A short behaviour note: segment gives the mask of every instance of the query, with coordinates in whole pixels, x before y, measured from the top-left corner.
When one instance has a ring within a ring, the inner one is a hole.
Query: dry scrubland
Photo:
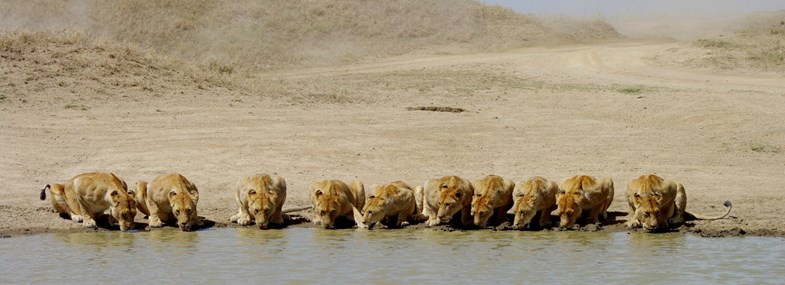
[[[785,83],[781,81],[783,34],[773,13],[770,21],[755,23],[722,37],[689,42],[626,40],[601,20],[544,19],[470,1],[4,1],[0,4],[0,186],[0,235],[80,230],[80,225],[58,218],[48,202],[37,201],[37,191],[47,183],[61,182],[78,173],[97,170],[113,171],[132,184],[171,170],[183,173],[201,189],[200,216],[225,223],[235,210],[231,189],[238,177],[262,171],[279,173],[289,182],[289,206],[306,205],[305,190],[312,181],[330,178],[363,180],[367,186],[400,178],[416,185],[431,177],[454,174],[473,179],[492,173],[519,180],[535,174],[557,180],[581,173],[615,178],[617,195],[611,211],[628,211],[622,194],[627,181],[650,171],[686,184],[690,210],[718,214],[725,199],[734,200],[734,219],[693,223],[681,230],[712,234],[784,234],[781,212],[785,139]],[[429,112],[431,106],[462,108],[467,112]]]

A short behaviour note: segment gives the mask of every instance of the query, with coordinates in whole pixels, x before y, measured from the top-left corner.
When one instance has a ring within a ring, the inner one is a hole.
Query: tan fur
[[[123,231],[134,228],[134,221],[136,214],[135,200],[127,191],[127,186],[125,182],[112,173],[94,172],[96,173],[85,173],[74,176],[69,182],[64,185],[64,190],[66,197],[66,205],[70,196],[75,197],[76,204],[72,208],[69,204],[69,209],[74,209],[78,208],[81,214],[83,227],[97,227],[95,219],[103,215],[107,209],[109,210],[111,218],[119,224],[121,230]],[[74,210],[71,214],[72,218],[77,215]]]
[[[468,181],[457,176],[447,176],[437,179],[429,180],[424,183],[424,191],[423,214],[429,217],[427,223],[430,226],[449,223],[455,213],[461,212],[461,221],[462,225],[467,226],[472,224],[471,212],[471,204],[474,191],[473,186]]]
[[[579,217],[584,216],[587,224],[600,223],[600,218],[607,219],[607,210],[613,200],[614,192],[614,188],[612,179],[607,177],[598,180],[590,176],[579,175],[564,180],[560,186],[560,190],[556,196],[561,227],[571,227],[575,224]]]
[[[51,195],[50,200],[54,209],[60,216],[65,218],[66,216],[76,222],[82,222],[83,220],[80,209],[78,206],[75,195],[72,190],[68,195],[65,189],[65,185],[57,183],[47,184],[41,191],[40,194],[41,201],[46,199],[46,190],[49,190]]]
[[[161,227],[167,222],[176,221],[179,228],[184,231],[188,231],[192,230],[194,226],[201,226],[202,222],[198,219],[197,210],[197,206],[199,195],[197,187],[183,176],[176,173],[170,173],[158,176],[151,182],[147,185],[146,189],[138,189],[146,192],[146,202],[149,213],[149,225],[154,228]],[[136,185],[143,185],[141,182]]]
[[[540,215],[539,224],[540,227],[548,227],[551,223],[551,212],[557,208],[556,203],[556,195],[559,190],[558,186],[554,181],[549,181],[542,177],[536,176],[526,180],[525,182],[521,181],[516,183],[513,193],[514,205],[512,209],[514,216],[513,228],[521,230],[524,230],[526,226],[530,224],[532,219],[538,214]]]
[[[270,223],[277,225],[283,225],[282,208],[286,198],[286,181],[281,177],[276,175],[272,176],[265,174],[258,174],[252,176],[240,178],[237,183],[235,189],[235,197],[239,208],[238,213],[230,218],[230,222],[237,222],[240,226],[250,225],[253,221],[261,229],[267,229]]]
[[[380,186],[373,186],[372,194],[367,200],[363,212],[362,225],[372,227],[384,218],[397,218],[396,226],[400,227],[408,224],[408,220],[415,212],[417,207],[414,192],[409,185],[401,181],[398,181]]]
[[[499,176],[493,175],[488,175],[473,184],[475,190],[472,202],[471,213],[474,217],[474,224],[480,227],[485,227],[489,219],[496,213],[498,224],[507,222],[506,212],[513,206],[512,194],[515,184],[510,180],[506,180]]]
[[[685,189],[682,184],[652,174],[641,176],[636,179],[631,180],[627,187],[627,198],[630,208],[627,225],[630,228],[642,227],[648,231],[664,230],[674,226],[681,225],[685,220],[685,215],[697,218],[710,220],[723,218],[729,214],[731,210],[731,203],[727,200],[725,204],[728,208],[725,214],[717,217],[705,217],[693,215],[686,213],[686,207],[687,201]]]
[[[350,187],[340,180],[324,180],[324,181],[313,183],[310,187],[309,194],[312,204],[317,216],[313,219],[314,223],[320,224],[325,228],[334,228],[335,219],[339,217],[346,217],[352,220],[360,221],[361,217],[359,210],[363,208],[365,203],[364,185],[358,181],[353,181]]]
[[[138,211],[143,213],[145,216],[149,217],[150,213],[147,207],[147,182],[143,181],[138,181],[137,184],[136,191],[132,192],[135,198]]]

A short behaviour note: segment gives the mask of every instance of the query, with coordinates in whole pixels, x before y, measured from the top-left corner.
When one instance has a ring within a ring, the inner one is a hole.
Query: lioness
[[[520,181],[516,183],[513,193],[514,205],[512,209],[514,216],[513,228],[520,230],[524,230],[531,222],[536,215],[539,215],[539,227],[548,227],[551,223],[551,212],[556,209],[556,195],[559,190],[558,186],[554,181],[549,181],[542,177],[536,176],[526,180],[525,182]]]
[[[559,217],[560,215],[560,227],[572,227],[583,213],[586,217],[585,221],[587,224],[600,223],[599,218],[607,219],[607,210],[613,200],[614,191],[614,187],[612,179],[607,177],[598,180],[591,176],[579,175],[564,180],[560,186],[560,190],[556,195]]]
[[[724,218],[730,213],[732,206],[731,201],[725,201],[724,206],[728,208],[725,213],[721,215],[713,217],[709,217],[687,213],[686,210],[687,199],[685,190],[682,184],[669,180],[664,179],[654,174],[641,176],[639,178],[631,180],[627,187],[627,198],[630,208],[630,212],[628,218],[627,227],[632,228],[642,227],[648,231],[666,230],[672,226],[677,226],[682,224],[686,218],[691,218],[705,220],[714,220]]]
[[[416,201],[414,192],[409,185],[401,181],[396,181],[391,183],[379,186],[373,185],[372,188],[373,194],[368,197],[363,212],[362,225],[372,228],[376,223],[380,222],[383,218],[396,219],[395,226],[400,227],[404,225],[408,225],[408,219],[416,212]]]
[[[51,202],[54,209],[61,217],[70,219],[76,222],[82,222],[83,220],[80,209],[77,203],[72,187],[69,195],[66,191],[65,185],[57,183],[52,184],[47,184],[44,188],[40,190],[40,198],[42,201],[46,199],[46,189],[50,190],[51,196]]]
[[[429,180],[424,183],[424,193],[423,214],[428,216],[427,225],[432,226],[449,223],[455,214],[461,211],[461,221],[462,225],[467,226],[472,224],[471,209],[471,204],[474,191],[473,187],[470,182],[457,176],[445,176],[438,179]]]
[[[318,224],[320,223],[324,228],[330,229],[335,227],[335,220],[339,217],[346,217],[354,221],[360,221],[362,218],[359,209],[363,209],[365,202],[365,193],[363,184],[358,181],[353,181],[350,187],[340,180],[324,180],[324,181],[313,183],[310,187],[309,194],[312,204],[317,216],[313,221]]]
[[[127,193],[127,186],[125,182],[112,173],[94,172],[96,173],[85,173],[74,176],[65,186],[65,193],[74,193],[78,207],[83,219],[83,227],[97,227],[95,219],[103,215],[106,210],[110,209],[110,217],[117,221],[122,232],[134,228],[134,219],[136,215],[136,209],[134,197]],[[72,213],[72,218],[76,213]]]
[[[237,222],[240,226],[250,225],[253,221],[261,229],[267,229],[270,223],[277,225],[283,225],[284,221],[282,213],[282,208],[286,198],[286,184],[285,179],[277,175],[271,176],[267,174],[259,174],[251,176],[240,178],[236,185],[235,196],[239,209],[238,213],[230,218],[230,222]]]
[[[512,193],[515,185],[513,181],[503,179],[502,177],[494,175],[488,175],[473,184],[474,191],[475,196],[472,202],[471,213],[474,217],[474,224],[482,228],[486,226],[489,219],[496,213],[497,221],[500,224],[507,221],[506,213],[513,204]]]
[[[164,223],[176,220],[178,227],[183,231],[189,231],[195,226],[201,226],[202,224],[197,215],[197,206],[199,195],[197,187],[180,174],[174,173],[159,175],[151,182],[144,187],[146,183],[137,183],[138,187],[147,189],[139,189],[138,191],[146,193],[142,197],[146,202],[149,213],[149,226],[155,228],[162,227]]]

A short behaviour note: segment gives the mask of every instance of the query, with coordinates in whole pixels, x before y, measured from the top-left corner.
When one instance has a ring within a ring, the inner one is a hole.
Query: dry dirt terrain
[[[232,187],[240,176],[263,172],[284,176],[289,189],[285,208],[307,205],[306,190],[310,183],[324,179],[361,180],[367,186],[401,179],[415,185],[431,178],[454,174],[475,180],[489,173],[520,181],[536,174],[556,181],[577,174],[613,177],[616,184],[616,198],[610,209],[621,223],[628,209],[624,194],[627,181],[653,172],[686,185],[689,212],[713,215],[721,213],[725,199],[734,202],[730,219],[691,222],[680,230],[710,235],[785,235],[785,222],[780,205],[785,202],[785,81],[781,72],[756,69],[731,69],[685,63],[686,59],[704,56],[706,51],[687,42],[618,39],[592,43],[552,44],[495,52],[415,52],[384,58],[363,58],[344,64],[332,63],[318,66],[238,71],[215,65],[216,73],[202,74],[175,60],[140,54],[134,49],[88,40],[76,35],[57,36],[30,34],[4,37],[0,47],[0,237],[52,231],[81,231],[81,225],[58,217],[48,201],[39,201],[38,192],[47,183],[64,182],[76,174],[94,171],[113,171],[131,185],[166,172],[181,172],[200,189],[199,215],[224,226],[236,210]],[[417,107],[459,107],[466,112],[417,111]],[[622,231],[620,223],[607,228]]]

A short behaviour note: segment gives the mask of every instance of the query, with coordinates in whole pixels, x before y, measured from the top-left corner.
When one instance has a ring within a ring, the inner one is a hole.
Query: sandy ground
[[[39,201],[37,192],[48,183],[67,181],[74,174],[99,170],[114,172],[131,184],[170,171],[180,172],[200,187],[199,215],[223,225],[236,210],[231,187],[240,176],[261,172],[276,173],[285,177],[289,188],[287,207],[305,205],[308,184],[323,179],[359,179],[368,186],[400,179],[414,184],[445,175],[459,175],[473,180],[490,173],[517,180],[538,174],[554,181],[578,174],[612,177],[616,183],[616,198],[611,208],[622,222],[628,207],[623,194],[626,183],[639,175],[653,173],[684,183],[688,193],[688,211],[714,215],[722,212],[725,199],[735,204],[730,219],[692,222],[681,230],[722,236],[726,234],[785,235],[785,222],[781,207],[785,182],[785,85],[781,74],[687,69],[675,61],[691,49],[676,42],[632,42],[593,45],[531,48],[495,54],[410,56],[345,66],[249,75],[238,84],[270,85],[269,92],[248,92],[218,88],[173,88],[165,94],[135,87],[118,96],[87,91],[83,94],[52,94],[25,99],[7,98],[0,103],[0,237],[51,231],[80,231],[82,225],[60,218],[53,212],[49,201]],[[411,111],[406,107],[441,106],[467,109],[462,113]],[[624,230],[617,224],[610,230]]]

